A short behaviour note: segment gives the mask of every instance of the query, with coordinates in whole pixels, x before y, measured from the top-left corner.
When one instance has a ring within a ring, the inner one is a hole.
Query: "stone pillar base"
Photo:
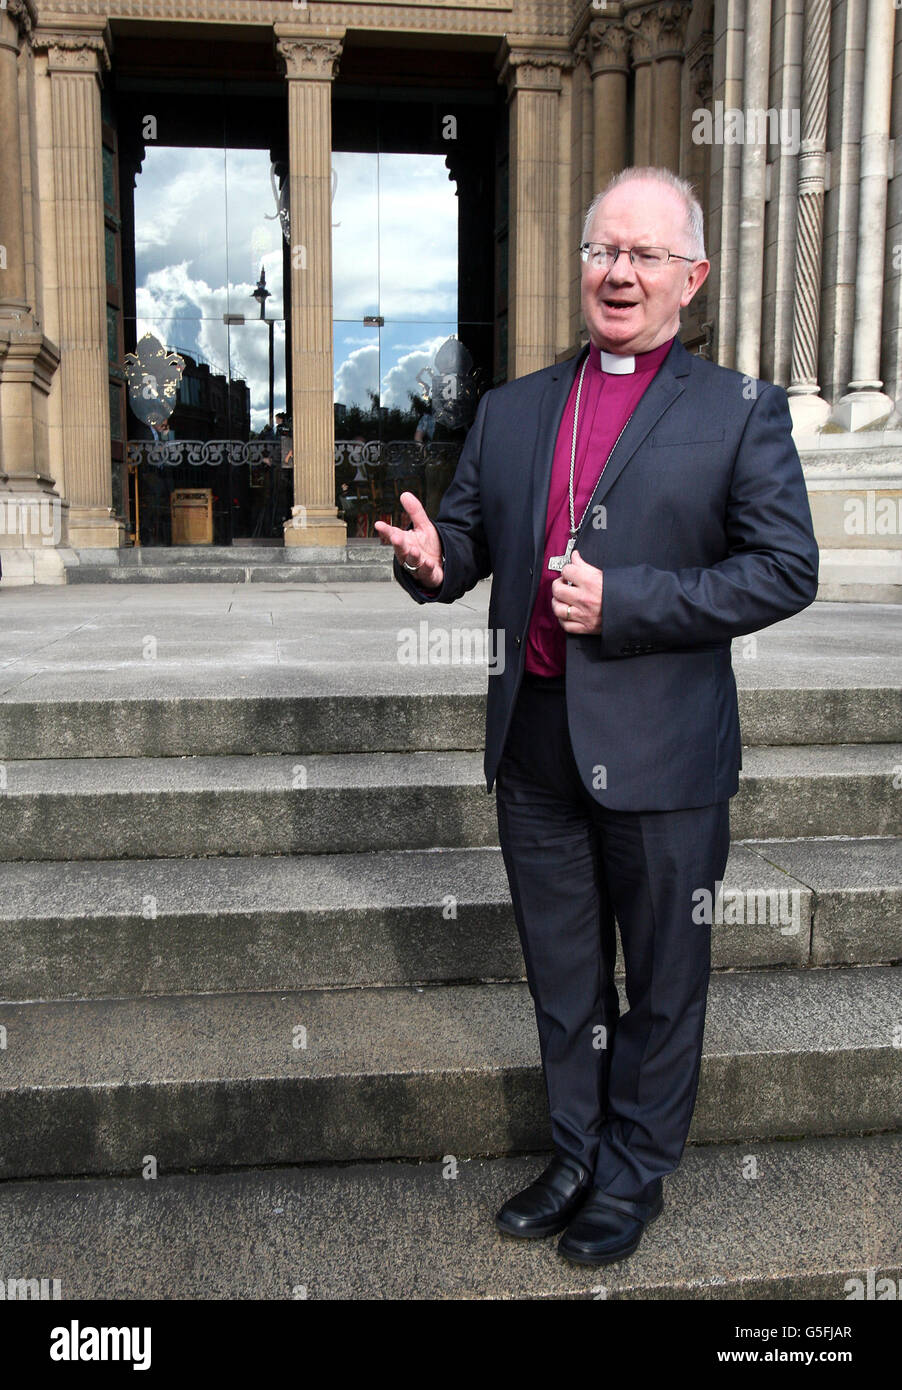
[[[0,487],[0,552],[6,557],[24,551],[45,551],[68,545],[68,504],[49,488],[40,486],[41,479],[26,487],[20,479],[12,478]]]
[[[893,409],[893,401],[879,389],[863,387],[857,383],[850,383],[852,389],[837,402],[832,415],[832,421],[850,432],[881,424],[887,420]]]
[[[828,403],[815,393],[795,394],[789,392],[789,405],[794,434],[805,435],[817,433],[830,421],[831,409]]]
[[[319,508],[297,505],[292,508],[292,514],[284,524],[284,543],[286,547],[344,547],[347,539],[347,529],[345,523],[339,519],[334,508]]]
[[[109,508],[85,506],[72,503],[70,508],[68,534],[70,546],[75,549],[106,548],[118,549],[123,546],[125,539],[125,523],[117,518]]]
[[[42,584],[66,585],[66,557],[73,557],[73,551],[52,547],[39,548],[19,548],[7,549],[0,544],[0,566],[2,570],[0,588],[20,587]]]

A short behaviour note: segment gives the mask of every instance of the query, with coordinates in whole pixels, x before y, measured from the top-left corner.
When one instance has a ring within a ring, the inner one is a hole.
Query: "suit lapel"
[[[576,357],[560,364],[557,374],[552,374],[546,382],[538,402],[538,427],[533,469],[532,514],[534,549],[540,558],[543,552],[551,474],[557,438],[563,414],[574,380],[588,353],[588,345]]]

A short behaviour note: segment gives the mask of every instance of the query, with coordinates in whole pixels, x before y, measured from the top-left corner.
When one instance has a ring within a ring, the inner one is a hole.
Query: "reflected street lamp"
[[[274,321],[266,318],[265,311],[266,300],[272,293],[266,288],[265,267],[261,265],[260,278],[253,292],[253,298],[260,304],[260,319],[268,323],[269,347],[269,426],[271,430],[274,425]]]

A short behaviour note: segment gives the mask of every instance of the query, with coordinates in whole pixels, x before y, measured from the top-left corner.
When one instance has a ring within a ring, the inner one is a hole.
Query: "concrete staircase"
[[[0,1075],[0,1274],[62,1277],[63,1297],[471,1297],[840,1298],[849,1277],[902,1277],[902,695],[897,688],[753,688],[740,691],[746,751],[714,958],[698,1104],[683,1165],[665,1184],[665,1211],[631,1261],[599,1271],[567,1265],[551,1240],[527,1245],[497,1235],[492,1212],[543,1167],[551,1144],[534,1020],[481,765],[482,696],[442,692],[441,672],[431,688],[413,694],[193,695],[189,689],[89,701],[10,694],[0,704],[0,958],[3,962]]]

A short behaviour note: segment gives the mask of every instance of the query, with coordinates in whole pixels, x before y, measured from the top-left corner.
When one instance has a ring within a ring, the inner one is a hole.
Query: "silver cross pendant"
[[[571,537],[568,541],[564,554],[550,558],[547,569],[560,573],[569,562],[576,542],[576,537]]]

